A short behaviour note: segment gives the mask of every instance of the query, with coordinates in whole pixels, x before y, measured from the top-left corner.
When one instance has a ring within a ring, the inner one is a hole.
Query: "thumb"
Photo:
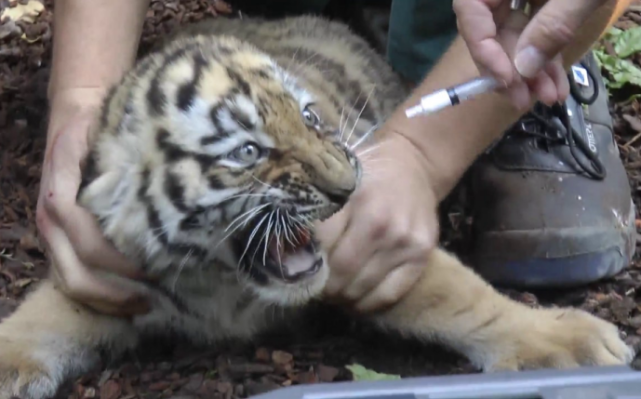
[[[521,35],[517,43],[514,64],[517,71],[525,78],[534,78],[544,67],[550,61],[564,49],[574,38],[578,30],[581,26],[605,0],[549,0],[534,16]]]
[[[322,222],[317,222],[315,225],[315,230],[316,238],[320,241],[322,246],[328,253],[332,252],[334,248],[339,242],[347,227],[349,219],[349,202],[346,206],[327,220]]]

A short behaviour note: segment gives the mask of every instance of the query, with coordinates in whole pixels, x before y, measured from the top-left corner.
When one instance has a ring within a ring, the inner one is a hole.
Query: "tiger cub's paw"
[[[35,345],[30,347],[24,343],[4,338],[0,338],[0,399],[8,399],[14,397],[18,397],[21,399],[47,399],[53,397],[59,388],[60,382],[53,378],[51,373],[56,370],[50,370],[45,363],[37,359],[39,354],[34,351]],[[64,363],[62,359],[51,359],[51,364],[56,364],[57,361]]]
[[[620,337],[616,326],[581,310],[564,308],[556,309],[535,310],[534,313],[522,316],[529,318],[528,328],[515,330],[520,331],[520,335],[499,344],[499,353],[495,353],[494,361],[486,362],[483,368],[487,371],[539,369],[543,368],[568,368],[586,366],[628,365],[633,359],[636,353]]]

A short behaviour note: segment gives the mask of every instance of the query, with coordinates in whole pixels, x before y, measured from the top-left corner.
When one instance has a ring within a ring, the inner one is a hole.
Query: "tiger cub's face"
[[[96,215],[104,232],[125,254],[146,264],[151,272],[171,270],[184,267],[219,268],[221,273],[238,275],[265,300],[286,304],[302,303],[320,292],[328,273],[322,250],[314,236],[312,222],[330,217],[343,206],[357,186],[361,173],[359,161],[339,139],[337,128],[339,115],[302,86],[285,70],[259,51],[236,40],[199,37],[185,39],[146,59],[108,97],[83,178],[78,198],[80,203]]]

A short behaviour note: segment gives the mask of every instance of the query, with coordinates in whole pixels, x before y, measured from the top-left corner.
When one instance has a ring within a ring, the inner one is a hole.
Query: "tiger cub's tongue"
[[[311,236],[309,231],[297,230],[295,236],[288,238],[281,236],[280,238],[275,235],[271,236],[268,243],[268,250],[271,256],[276,263],[284,266],[285,272],[290,275],[294,275],[308,270],[314,266],[314,258],[313,254],[307,251],[305,247],[311,242]]]

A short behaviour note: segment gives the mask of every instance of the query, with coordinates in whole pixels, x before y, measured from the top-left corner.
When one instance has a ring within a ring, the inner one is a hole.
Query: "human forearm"
[[[52,71],[48,94],[50,100],[62,92],[72,89],[103,89],[117,81],[134,62],[149,0],[58,0],[56,4],[54,19],[54,39]]]
[[[140,36],[149,0],[58,0],[54,15],[54,42],[51,77],[48,89],[49,109],[47,153],[57,135],[70,120],[75,120],[81,114],[95,112],[109,86],[119,80],[127,69],[131,67],[135,59]]]
[[[443,111],[438,114],[408,120],[405,116],[404,109],[416,103],[422,95],[445,87],[463,82],[477,76],[478,72],[464,42],[459,37],[439,63],[410,97],[397,111],[388,125],[392,131],[398,133],[412,142],[424,156],[425,163],[439,199],[443,199],[449,192],[476,157],[522,115],[504,96],[494,93]],[[567,68],[585,53],[612,19],[623,11],[622,7],[614,11],[615,5],[623,3],[611,0],[589,19],[577,33],[572,43],[563,54],[564,63]]]

